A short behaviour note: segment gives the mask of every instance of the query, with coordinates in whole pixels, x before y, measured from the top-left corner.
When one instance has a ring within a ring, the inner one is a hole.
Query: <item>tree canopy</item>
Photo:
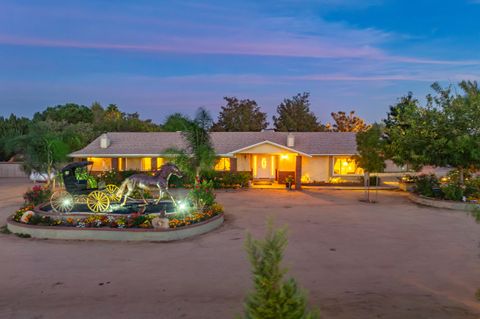
[[[221,107],[217,122],[213,125],[213,130],[216,131],[239,132],[244,131],[260,131],[268,127],[267,114],[261,111],[259,106],[257,105],[256,101],[248,99],[240,100],[235,97],[224,97],[226,105]]]
[[[418,101],[410,94],[400,99],[396,105],[392,106],[385,121],[387,142],[386,149],[387,154],[396,164],[411,164],[418,168],[424,165],[445,166],[455,167],[461,171],[468,168],[480,168],[480,92],[476,82],[464,81],[459,84],[462,94],[452,92],[452,87],[443,88],[437,82],[431,86],[435,93],[427,95],[427,102],[425,106],[420,106]]]
[[[31,158],[34,150],[40,150],[41,141],[56,141],[52,144],[57,146],[51,148],[52,152],[61,149],[66,149],[68,153],[82,148],[103,132],[110,131],[159,131],[161,127],[150,120],[142,120],[138,113],[123,113],[116,105],[111,104],[105,109],[96,101],[91,107],[70,103],[49,107],[42,111],[34,114],[32,120],[23,117],[19,118],[12,114],[9,118],[0,117],[0,161],[7,161],[15,154],[22,154],[27,162]],[[32,138],[32,146],[21,143]],[[63,143],[60,149],[58,140]],[[29,164],[31,168],[37,170],[34,166]]]
[[[320,126],[314,113],[310,111],[309,93],[307,92],[295,95],[291,98],[284,99],[284,100],[277,108],[277,116],[273,116],[274,126],[277,131],[294,131],[298,132],[319,131]]]
[[[9,145],[12,139],[18,136],[24,135],[28,132],[28,128],[30,121],[28,118],[22,117],[18,117],[12,113],[8,118],[0,117],[0,161],[7,161],[11,159],[15,155],[15,151]]]
[[[162,126],[162,130],[165,131],[170,132],[185,131],[188,127],[191,121],[188,117],[180,113],[174,113],[170,115],[166,118],[166,119]]]
[[[346,112],[341,111],[337,112],[332,112],[331,115],[334,121],[334,123],[331,128],[332,131],[337,132],[359,132],[367,130],[369,126],[365,122],[363,119],[355,115],[355,111],[351,111],[347,116]]]
[[[33,117],[33,121],[63,121],[70,124],[75,124],[81,122],[91,123],[93,120],[93,112],[89,107],[72,103],[66,103],[68,104],[53,106],[55,107],[47,107],[44,111],[35,113]]]

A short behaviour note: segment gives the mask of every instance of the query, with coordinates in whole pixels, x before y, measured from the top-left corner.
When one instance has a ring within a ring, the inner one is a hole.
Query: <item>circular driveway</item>
[[[243,299],[250,288],[249,266],[243,246],[246,230],[261,237],[268,218],[273,218],[278,226],[287,225],[289,229],[289,244],[285,257],[285,264],[302,287],[308,290],[310,303],[320,308],[324,318],[480,318],[480,303],[474,300],[474,293],[480,286],[480,261],[479,256],[480,226],[466,213],[421,207],[410,203],[403,192],[380,191],[377,205],[359,202],[364,192],[331,190],[307,189],[302,192],[256,189],[235,191],[218,191],[217,198],[226,207],[225,225],[208,234],[175,243],[101,242],[22,239],[12,235],[0,234],[0,283],[0,318],[231,318],[241,313]],[[21,200],[20,194],[27,185],[21,181],[8,191],[9,184],[3,178],[0,182],[0,215],[3,220]]]

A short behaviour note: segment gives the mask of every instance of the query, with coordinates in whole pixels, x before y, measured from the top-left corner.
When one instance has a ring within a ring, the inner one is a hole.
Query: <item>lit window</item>
[[[93,162],[91,170],[94,171],[106,171],[111,170],[112,166],[111,162],[111,158],[101,158],[89,157],[91,158],[87,158],[87,160]]]
[[[152,169],[151,162],[151,158],[142,158],[142,171],[150,171]]]
[[[351,158],[345,157],[335,157],[334,160],[334,175],[359,175],[363,174],[363,169],[357,166],[356,162]]]
[[[164,158],[158,157],[157,160],[157,167],[155,168],[159,169],[164,163]]]
[[[220,171],[229,171],[230,169],[230,158],[219,158],[214,168],[215,170]]]

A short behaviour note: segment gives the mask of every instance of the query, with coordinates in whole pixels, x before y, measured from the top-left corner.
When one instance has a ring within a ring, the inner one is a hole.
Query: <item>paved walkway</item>
[[[379,191],[379,204],[368,204],[357,201],[364,193],[360,191],[308,190],[301,192],[288,192],[284,190],[259,190],[219,191],[218,198],[227,210],[227,223],[216,231],[193,239],[171,243],[141,243],[66,241],[23,239],[12,235],[0,234],[0,318],[232,318],[241,312],[243,299],[250,286],[249,266],[243,247],[245,232],[250,231],[256,236],[263,234],[266,218],[273,217],[279,225],[288,224],[290,239],[284,262],[301,285],[309,291],[310,302],[320,307],[325,318],[392,318],[396,319],[415,318],[480,318],[480,304],[472,296],[480,285],[480,260],[479,256],[480,226],[469,216],[460,212],[432,209],[411,204],[401,192]],[[16,199],[22,188],[21,183],[13,184],[0,180],[0,215],[4,218],[20,200]]]

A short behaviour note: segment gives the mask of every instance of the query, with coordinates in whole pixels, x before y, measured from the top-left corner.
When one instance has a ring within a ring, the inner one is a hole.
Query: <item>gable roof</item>
[[[100,148],[100,136],[84,148],[69,155],[73,157],[94,157],[103,156],[108,157],[161,156],[166,149],[174,147],[179,148],[185,148],[186,144],[180,132],[112,132],[107,134],[111,142],[107,148]],[[292,132],[295,138],[294,146],[288,149],[310,155],[356,155],[356,146],[355,133],[347,132]],[[211,140],[218,156],[232,156],[235,152],[267,141],[287,148],[287,140],[288,132],[263,131],[265,132],[211,132]]]

